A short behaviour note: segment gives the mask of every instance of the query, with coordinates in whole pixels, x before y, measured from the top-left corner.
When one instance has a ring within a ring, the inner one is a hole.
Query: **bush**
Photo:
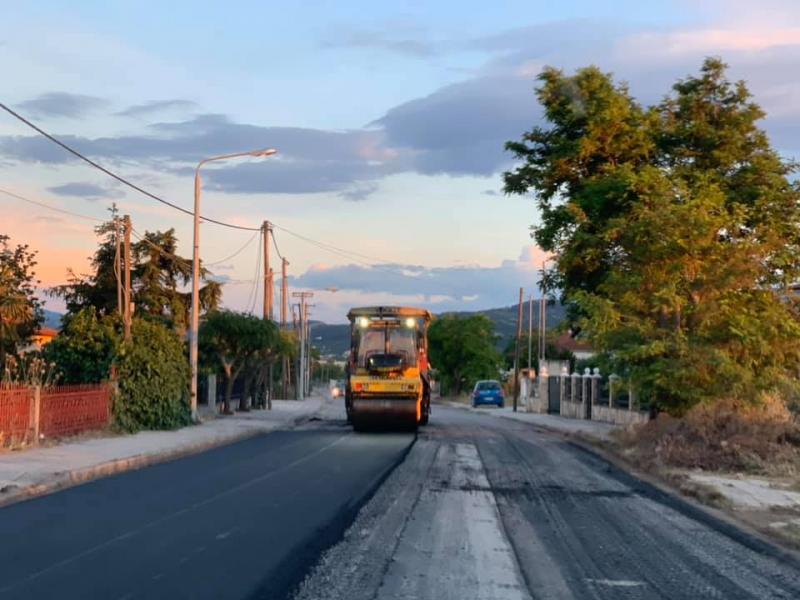
[[[781,398],[775,395],[765,395],[756,403],[728,400],[696,405],[680,419],[663,413],[647,424],[633,430],[619,434],[618,440],[626,449],[626,453],[639,464],[685,468],[698,468],[717,471],[744,471],[774,474],[790,472],[795,473],[800,466],[800,426]]]
[[[63,329],[43,350],[44,359],[49,362],[54,362],[61,375],[60,381],[67,384],[78,383],[95,383],[109,379],[110,370],[116,355],[120,339],[118,331],[119,320],[112,317],[98,318],[94,307],[84,309],[68,320]]]
[[[131,432],[143,429],[174,429],[189,424],[191,420],[189,393],[190,372],[181,340],[175,333],[158,323],[135,318],[132,327],[132,341],[120,344],[116,363],[118,371],[119,391],[114,406],[115,425],[122,430]]]

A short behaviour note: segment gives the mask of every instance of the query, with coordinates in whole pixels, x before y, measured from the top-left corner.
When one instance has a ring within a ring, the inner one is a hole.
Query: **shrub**
[[[114,406],[115,425],[122,430],[131,432],[143,429],[174,429],[189,424],[191,420],[188,390],[190,374],[182,342],[176,334],[161,324],[141,319],[134,319],[132,327],[132,341],[120,344],[116,363],[118,371],[119,391]]]
[[[88,307],[67,320],[63,329],[51,342],[44,347],[43,354],[46,361],[55,363],[62,377],[62,383],[96,383],[108,379],[120,340],[117,328],[119,321],[113,317],[98,318],[94,307]]]

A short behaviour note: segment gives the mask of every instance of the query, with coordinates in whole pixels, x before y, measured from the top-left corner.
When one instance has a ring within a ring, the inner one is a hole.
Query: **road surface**
[[[431,422],[417,437],[406,433],[352,434],[338,410],[299,429],[270,434],[196,456],[102,480],[0,510],[0,598],[221,598],[374,599],[685,598],[800,598],[800,576],[797,565],[745,535],[726,530],[686,509],[558,437],[517,422],[436,406]]]

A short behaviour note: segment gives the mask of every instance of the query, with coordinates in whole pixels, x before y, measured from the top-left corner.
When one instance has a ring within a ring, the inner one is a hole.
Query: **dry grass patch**
[[[793,478],[800,476],[800,424],[781,399],[774,396],[765,396],[760,403],[752,404],[729,400],[693,407],[682,419],[662,414],[653,421],[616,434],[615,441],[618,450],[627,458],[639,466],[650,469],[655,468],[702,469],[707,471],[734,472]]]

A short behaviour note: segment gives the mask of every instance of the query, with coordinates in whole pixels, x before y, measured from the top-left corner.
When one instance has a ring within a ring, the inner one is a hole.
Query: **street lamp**
[[[200,216],[201,182],[200,169],[206,163],[240,157],[267,157],[277,153],[276,149],[263,149],[251,151],[234,153],[222,155],[205,159],[198,163],[195,173],[194,198],[194,210],[193,219],[194,225],[193,248],[191,312],[190,333],[191,400],[191,412],[193,421],[197,419],[198,358],[199,301],[199,236]]]

